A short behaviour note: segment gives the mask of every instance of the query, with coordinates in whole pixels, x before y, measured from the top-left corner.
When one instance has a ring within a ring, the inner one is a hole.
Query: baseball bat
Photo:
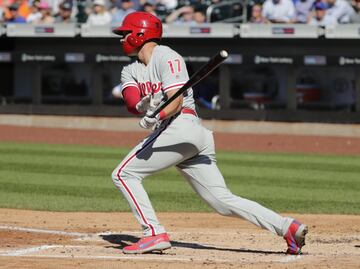
[[[228,56],[228,54],[226,50],[222,50],[215,55],[205,64],[197,71],[193,74],[187,82],[172,96],[166,101],[162,104],[148,117],[153,118],[158,114],[158,113],[166,107],[174,100],[180,95],[182,94],[191,87],[195,86],[199,82],[206,77],[224,61]]]

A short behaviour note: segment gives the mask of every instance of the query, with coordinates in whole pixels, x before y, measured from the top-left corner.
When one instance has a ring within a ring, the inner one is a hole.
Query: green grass
[[[58,145],[7,143],[0,143],[0,207],[58,211],[129,211],[128,205],[111,181],[111,172],[124,157],[128,153],[128,149],[96,147],[90,146]],[[222,152],[217,154],[218,165],[224,176],[228,186],[235,194],[258,202],[278,212],[360,214],[360,157],[287,154],[236,153]],[[203,212],[212,210],[194,193],[190,187],[173,167],[150,177],[144,180],[144,185],[157,211],[190,211]]]

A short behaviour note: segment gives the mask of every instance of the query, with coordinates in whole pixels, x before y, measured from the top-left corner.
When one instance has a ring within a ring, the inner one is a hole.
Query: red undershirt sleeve
[[[136,105],[140,100],[141,99],[139,89],[136,87],[132,86],[128,86],[122,90],[123,99],[124,99],[126,105],[129,112],[136,115],[142,114],[136,110]]]

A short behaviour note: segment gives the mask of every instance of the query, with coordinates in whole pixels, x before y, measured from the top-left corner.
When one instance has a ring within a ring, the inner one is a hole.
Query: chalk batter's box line
[[[23,257],[44,258],[50,258],[73,259],[90,259],[99,260],[97,259],[106,260],[139,260],[168,261],[179,261],[186,262],[197,261],[201,262],[206,260],[199,259],[170,257],[163,255],[159,255],[152,257],[147,256],[129,255],[124,256],[124,254],[119,253],[119,256],[107,255],[75,255],[71,253],[67,255],[42,254],[34,254],[37,252],[50,249],[59,248],[68,249],[85,248],[89,248],[89,246],[60,245],[41,245],[41,246],[19,249],[14,250],[5,252],[0,252],[0,257],[17,257],[19,256]],[[215,262],[220,262],[224,263],[227,260],[212,260]]]
[[[141,232],[128,231],[114,232],[90,233],[70,232],[56,230],[52,230],[32,228],[19,227],[9,226],[0,226],[0,229],[39,233],[63,235],[81,237],[77,239],[85,239],[86,237],[90,238],[94,236],[108,235],[117,234],[127,234],[142,235]],[[48,245],[42,245],[40,246],[22,249],[18,249],[11,251],[4,252],[0,252],[0,256],[15,256],[38,257],[42,257],[37,255],[29,255],[30,253],[34,253],[51,248],[68,247],[68,248],[73,247],[79,248],[85,246],[70,246]],[[60,255],[46,255],[44,257],[63,258],[95,259],[121,259],[125,260],[130,259],[134,259],[134,256],[129,257],[119,256],[74,256],[68,257]],[[304,256],[287,256],[276,261],[278,262],[285,263],[296,261],[302,258]],[[185,259],[177,258],[175,259],[170,259],[168,260],[185,261],[195,261],[195,259]],[[186,232],[173,232],[169,234],[190,234],[193,232],[190,231]],[[143,257],[135,256],[136,259],[143,260],[150,259],[147,257]],[[219,262],[227,262],[224,260],[213,260]],[[158,258],[149,258],[152,260],[158,260]],[[203,232],[199,232],[202,234],[208,234]],[[163,256],[160,260],[164,260]]]
[[[45,250],[52,248],[56,248],[60,246],[56,245],[42,245],[40,246],[33,247],[27,248],[22,248],[9,251],[6,251],[0,252],[0,256],[14,257],[15,256],[23,256],[31,253],[35,253],[40,251]]]
[[[5,253],[0,253],[0,258],[1,256],[10,257],[15,257],[22,256],[20,257],[43,258],[73,259],[101,260],[132,260],[155,261],[165,261],[172,262],[170,261],[189,262],[200,262],[209,261],[217,263],[233,263],[233,261],[218,259],[207,259],[187,258],[171,257],[163,255],[150,256],[128,255],[120,254],[116,256],[110,255],[75,255],[71,253],[67,255],[45,254],[34,254],[37,252],[54,248],[72,249],[77,248],[90,248],[87,246],[77,246],[69,245],[65,246],[59,245],[44,245],[35,247],[15,250]],[[271,262],[274,262],[288,263],[297,261],[303,257],[301,256],[287,256],[280,259],[276,259]]]
[[[1,256],[12,257],[19,257],[17,256],[32,258],[47,258],[70,259],[76,259],[99,260],[127,260],[158,261],[166,261],[171,262],[175,261],[184,262],[198,262],[211,261],[211,262],[224,264],[225,263],[233,263],[233,261],[217,259],[211,259],[183,258],[171,257],[163,255],[154,257],[147,256],[131,255],[126,255],[120,254],[116,256],[108,255],[75,255],[71,254],[67,255],[42,254],[34,255],[36,252],[48,249],[55,248],[86,248],[86,246],[76,246],[45,245],[41,246],[13,251],[12,253],[0,253],[0,258]],[[287,256],[280,259],[276,259],[271,262],[289,263],[297,261],[303,258],[303,256]]]
[[[87,236],[92,235],[88,233],[70,232],[55,230],[50,230],[44,229],[30,228],[11,226],[0,226],[0,229],[5,230],[20,231],[37,233],[52,234],[60,235],[75,236]]]
[[[90,237],[96,235],[100,236],[101,235],[127,234],[132,235],[137,235],[141,236],[143,234],[142,232],[132,231],[107,231],[96,233],[88,233],[74,232],[70,232],[55,230],[44,229],[34,228],[19,227],[13,226],[0,226],[0,229],[7,230],[21,231],[28,232],[38,233],[51,234],[83,237],[84,236],[88,236]],[[201,234],[222,235],[226,234],[223,232],[206,232],[196,231],[196,235],[197,234]],[[170,236],[172,234],[174,235],[179,234],[183,235],[184,234],[193,234],[195,231],[185,231],[181,232],[169,232]],[[232,233],[236,234],[238,233],[237,231],[231,232],[226,231],[228,232],[225,233],[228,234]],[[263,234],[265,235],[265,233],[258,233],[256,234],[260,236]]]

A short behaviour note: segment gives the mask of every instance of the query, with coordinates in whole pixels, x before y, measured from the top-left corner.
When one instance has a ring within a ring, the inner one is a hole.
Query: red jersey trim
[[[163,87],[163,92],[165,92],[176,89],[180,88],[186,83],[178,83],[176,84],[172,84],[164,88]]]

